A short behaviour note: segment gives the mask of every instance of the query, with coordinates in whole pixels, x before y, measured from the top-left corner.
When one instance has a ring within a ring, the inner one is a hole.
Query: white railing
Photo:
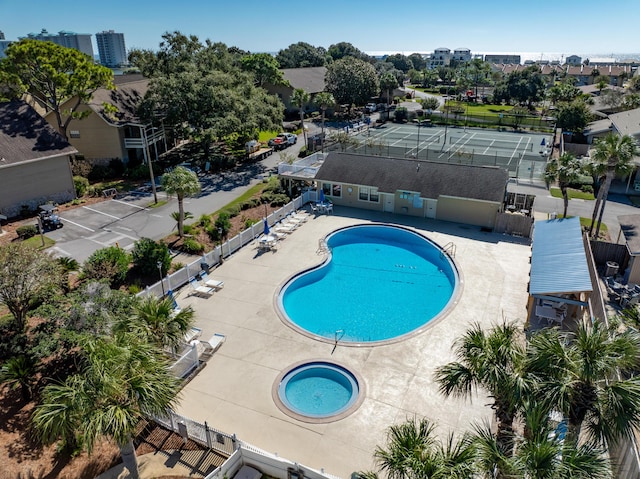
[[[215,247],[212,251],[202,255],[201,259],[191,262],[170,275],[166,276],[163,280],[148,287],[137,295],[154,295],[161,298],[168,290],[174,291],[188,283],[189,279],[197,275],[204,269],[216,267],[221,263],[221,259],[227,258],[244,246],[252,242],[262,234],[264,226],[262,220],[237,235]],[[270,227],[291,213],[302,207],[310,201],[316,200],[316,193],[307,191],[286,205],[275,211],[266,218]]]

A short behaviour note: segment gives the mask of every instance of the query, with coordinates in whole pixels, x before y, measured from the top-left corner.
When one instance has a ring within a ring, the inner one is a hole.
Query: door
[[[386,194],[385,196],[384,194],[384,204],[383,211],[385,212],[389,212],[393,213],[394,211],[394,195],[390,194]]]
[[[425,216],[426,218],[435,219],[436,217],[437,200],[433,199],[426,199],[425,202]]]

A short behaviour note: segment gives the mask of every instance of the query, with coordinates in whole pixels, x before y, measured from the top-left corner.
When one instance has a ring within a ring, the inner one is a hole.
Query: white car
[[[366,110],[370,113],[372,113],[376,111],[377,107],[375,103],[368,103],[365,107]]]

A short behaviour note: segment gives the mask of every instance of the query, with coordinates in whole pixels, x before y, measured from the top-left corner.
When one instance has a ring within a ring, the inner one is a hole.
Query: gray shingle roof
[[[76,149],[72,146],[56,131],[30,106],[22,100],[14,100],[9,102],[0,103],[0,167],[27,161],[54,157],[77,153]]]
[[[118,84],[116,90],[110,90],[102,88],[98,89],[93,95],[89,107],[104,118],[109,123],[117,125],[131,122],[136,123],[140,122],[137,112],[137,110],[149,86],[149,80],[147,79]],[[104,113],[103,103],[107,103],[116,106],[119,111],[112,116]]]
[[[622,135],[628,135],[636,137],[640,136],[640,108],[635,109],[609,115],[609,118],[618,132]]]
[[[398,191],[420,192],[420,197],[435,199],[442,195],[490,201],[503,202],[508,176],[507,170],[497,167],[476,166],[440,163],[342,153],[335,152],[328,155],[314,178],[324,181],[377,187],[380,192],[391,193]]]
[[[326,67],[309,67],[307,68],[300,68],[284,69],[282,70],[284,78],[289,81],[290,85],[295,89],[302,89],[307,92],[312,94],[325,91],[325,76],[327,71]]]

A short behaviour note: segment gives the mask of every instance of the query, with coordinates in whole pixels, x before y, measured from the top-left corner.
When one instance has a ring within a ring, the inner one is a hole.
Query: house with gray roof
[[[306,68],[298,68],[282,69],[283,76],[285,80],[285,84],[276,85],[270,84],[265,84],[264,88],[271,94],[277,95],[282,101],[289,112],[298,109],[291,105],[291,97],[295,89],[301,89],[310,94],[312,100],[315,94],[325,91],[325,78],[327,70],[326,67],[308,67]]]
[[[68,201],[76,197],[70,164],[70,156],[78,152],[75,148],[71,145],[56,131],[29,105],[20,99],[0,104],[0,214],[9,217],[19,215],[24,205],[35,211],[38,205],[51,201],[58,203]]]
[[[84,158],[95,163],[105,163],[112,159],[120,159],[126,163],[130,161],[146,162],[149,157],[156,158],[167,150],[165,136],[162,130],[142,122],[137,113],[138,108],[148,89],[149,81],[140,75],[123,75],[114,77],[115,90],[101,88],[95,91],[90,102],[77,108],[81,112],[90,111],[90,115],[85,118],[71,120],[67,131],[70,142]],[[55,127],[56,121],[53,111],[44,116],[48,122]],[[76,98],[70,98],[62,107],[73,102]]]
[[[494,229],[497,213],[502,211],[508,179],[508,172],[504,168],[419,161],[414,159],[392,158],[337,152],[325,154],[317,153],[293,165],[279,164],[279,177],[292,181],[303,181],[322,189],[326,197],[337,205],[464,223]]]

